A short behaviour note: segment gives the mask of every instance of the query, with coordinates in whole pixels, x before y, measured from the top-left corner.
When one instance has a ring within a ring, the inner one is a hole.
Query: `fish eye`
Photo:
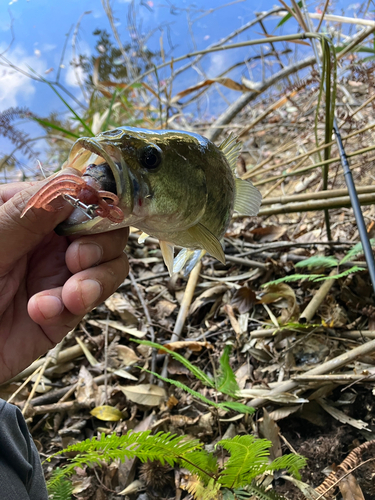
[[[161,151],[154,146],[149,145],[141,149],[139,156],[140,162],[145,169],[151,170],[155,169],[160,165],[161,161]]]

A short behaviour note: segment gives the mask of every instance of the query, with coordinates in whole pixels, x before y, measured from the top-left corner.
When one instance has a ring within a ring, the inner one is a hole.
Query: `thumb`
[[[0,276],[6,274],[19,259],[38,245],[43,239],[47,235],[53,231],[56,226],[67,218],[74,208],[60,197],[56,202],[56,211],[52,212],[48,212],[43,209],[39,209],[31,208],[22,219],[21,214],[30,198],[49,180],[32,183],[22,183],[3,185],[1,188],[0,199],[5,201],[0,207]]]

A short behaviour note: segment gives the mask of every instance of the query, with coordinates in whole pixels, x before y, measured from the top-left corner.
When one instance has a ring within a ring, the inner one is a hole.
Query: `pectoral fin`
[[[224,252],[220,243],[218,239],[204,226],[200,222],[194,226],[188,229],[187,232],[191,237],[193,241],[197,243],[211,255],[217,259],[225,265],[225,257]]]
[[[163,258],[170,275],[171,277],[173,273],[174,248],[174,247],[171,243],[161,240],[159,240],[159,242]]]
[[[262,199],[261,193],[258,190],[250,181],[243,180],[239,178],[235,178],[235,184],[236,192],[235,197],[234,210],[242,215],[255,216],[259,211]]]

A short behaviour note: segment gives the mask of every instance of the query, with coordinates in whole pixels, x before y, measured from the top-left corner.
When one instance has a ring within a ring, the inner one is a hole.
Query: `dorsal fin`
[[[219,148],[221,149],[225,156],[232,171],[235,173],[237,160],[242,148],[242,143],[238,141],[238,139],[235,135],[231,134],[220,144]]]
[[[235,180],[235,195],[234,210],[243,215],[254,216],[258,214],[262,199],[261,193],[259,191],[250,181],[237,178]]]

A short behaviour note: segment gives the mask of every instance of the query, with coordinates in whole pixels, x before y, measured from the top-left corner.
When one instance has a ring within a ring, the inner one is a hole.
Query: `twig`
[[[298,71],[315,63],[315,56],[310,56],[281,70],[262,82],[255,84],[252,92],[245,93],[226,109],[226,110],[212,125],[205,134],[206,137],[212,141],[216,140],[222,132],[222,127],[230,123],[233,119],[243,108],[258,97],[260,93],[265,92],[270,87],[281,80]],[[269,42],[270,38],[268,38],[266,42]]]
[[[24,417],[27,412],[30,402],[34,395],[41,379],[45,371],[49,364],[52,360],[52,356],[49,354],[44,358],[44,362],[43,364],[40,368],[40,370],[37,376],[37,378],[34,384],[26,402],[22,410],[22,415],[23,413]]]
[[[197,284],[199,277],[202,265],[201,261],[199,261],[190,273],[189,277],[181,304],[176,321],[173,332],[170,342],[174,342],[179,339],[188,313]],[[167,376],[167,372],[169,357],[166,355],[162,371],[162,376],[165,377]]]
[[[140,301],[145,315],[148,323],[148,328],[150,332],[152,342],[155,342],[155,331],[152,325],[152,321],[147,304],[139,287],[132,272],[129,270],[129,275],[132,284],[135,290]],[[156,351],[157,350],[153,349],[152,354],[152,358],[151,371],[155,372],[156,366]],[[154,376],[150,374],[150,383],[153,383]]]
[[[375,340],[372,340],[355,348],[348,352],[346,351],[342,354],[312,369],[305,372],[305,376],[325,374],[338,369],[352,362],[360,356],[371,353],[375,350]],[[293,380],[289,380],[281,383],[274,389],[272,389],[268,394],[268,398],[286,392],[291,392],[299,387],[299,383]],[[264,405],[268,403],[268,399],[264,398],[255,398],[247,403],[248,406],[256,407]]]
[[[34,372],[29,375],[29,376],[8,399],[7,402],[9,403],[15,398],[17,394],[21,392],[23,388],[27,385],[34,376],[41,370],[41,366],[39,366]]]
[[[334,279],[329,279],[323,282],[323,283],[314,295],[312,299],[306,307],[301,315],[300,314],[299,322],[303,324],[305,323],[309,323],[315,314],[317,310],[324,300],[329,292],[335,281]],[[337,274],[337,270],[335,269],[330,272],[329,276],[334,276]]]

